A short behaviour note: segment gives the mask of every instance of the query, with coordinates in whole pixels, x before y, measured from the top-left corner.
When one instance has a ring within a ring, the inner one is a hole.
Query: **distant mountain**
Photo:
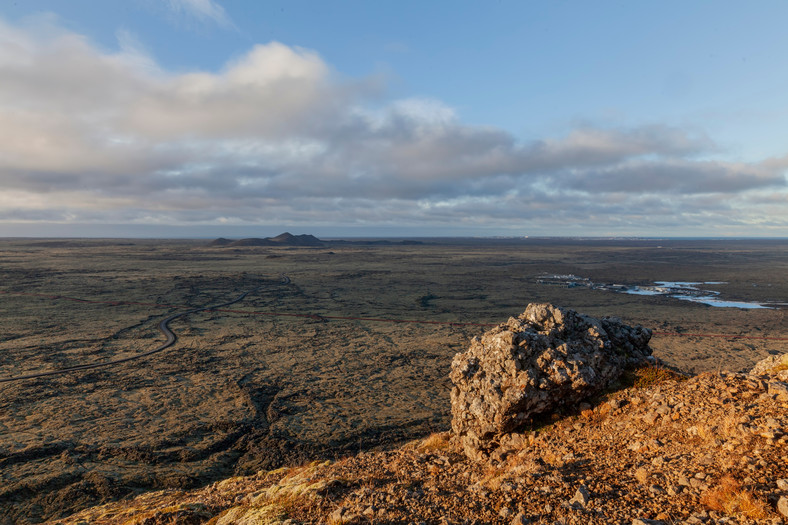
[[[208,245],[211,246],[225,246],[234,242],[230,240],[225,238],[217,238]]]
[[[426,243],[420,241],[407,239],[403,240],[376,239],[356,240],[345,240],[339,239],[324,241],[312,235],[307,234],[295,235],[285,232],[274,237],[258,238],[248,238],[237,240],[232,240],[224,238],[219,238],[209,243],[209,246],[218,247],[238,247],[271,246],[310,246],[317,247],[331,245],[402,245],[406,246],[411,245],[421,245]]]
[[[275,237],[257,238],[249,238],[232,241],[227,239],[220,238],[213,241],[208,245],[212,246],[233,247],[266,246],[323,246],[324,244],[321,240],[312,235],[305,234],[301,235],[293,235],[289,232],[285,232]]]
[[[293,235],[288,232],[286,232],[269,239],[271,241],[282,245],[303,246],[322,246],[324,243],[319,239],[312,235],[307,234],[297,235],[298,236]]]

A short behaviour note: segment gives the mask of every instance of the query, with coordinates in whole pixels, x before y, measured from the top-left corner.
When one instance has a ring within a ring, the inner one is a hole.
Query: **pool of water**
[[[747,309],[769,309],[770,307],[757,302],[734,301],[727,301],[719,298],[720,292],[711,290],[703,290],[697,287],[703,285],[718,285],[727,283],[721,281],[701,282],[667,281],[656,281],[654,286],[636,287],[631,288],[625,291],[625,293],[637,295],[666,295],[681,300],[689,301],[708,305],[714,307],[727,307]]]

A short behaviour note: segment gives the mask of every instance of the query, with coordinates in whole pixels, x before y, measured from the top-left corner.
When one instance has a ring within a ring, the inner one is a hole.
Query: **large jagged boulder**
[[[652,353],[648,345],[652,331],[641,326],[629,327],[616,318],[597,319],[551,304],[528,304],[524,313],[473,339],[468,351],[455,355],[449,375],[454,385],[451,393],[452,411],[452,427],[468,456],[474,459],[486,458],[500,443],[505,436],[521,427],[536,415],[553,411],[562,406],[572,405],[610,386],[620,375],[625,367],[645,360]]]

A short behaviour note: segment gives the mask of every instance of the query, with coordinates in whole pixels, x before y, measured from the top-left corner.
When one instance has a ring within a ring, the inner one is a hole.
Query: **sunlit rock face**
[[[753,368],[750,373],[751,375],[760,376],[772,376],[780,380],[788,381],[788,352],[780,355],[772,355],[765,358],[758,362]]]
[[[788,352],[780,355],[772,355],[765,358],[757,363],[750,372],[750,376],[763,381],[767,386],[768,395],[782,402],[788,402]]]
[[[475,459],[486,458],[501,442],[502,438],[521,427],[533,416],[553,411],[562,406],[573,405],[606,388],[619,377],[625,367],[645,360],[652,353],[648,345],[652,331],[641,326],[629,327],[616,318],[596,319],[571,310],[547,304],[528,304],[524,313],[473,339],[468,350],[454,356],[450,374],[454,386],[451,393],[452,411],[452,428],[468,456]]]

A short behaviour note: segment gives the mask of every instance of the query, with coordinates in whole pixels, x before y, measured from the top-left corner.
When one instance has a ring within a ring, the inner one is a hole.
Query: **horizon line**
[[[299,235],[311,235],[320,240],[327,241],[355,239],[369,240],[374,239],[386,240],[391,239],[410,239],[414,240],[423,239],[467,239],[490,240],[638,240],[650,241],[669,240],[788,240],[788,236],[706,236],[702,235],[668,236],[610,235],[474,235],[326,235],[320,236],[309,234],[295,234]],[[18,236],[0,236],[0,240],[43,240],[47,239],[68,240],[206,240],[226,239],[231,240],[256,239],[267,239],[273,237],[252,237],[232,236],[228,237],[202,236],[157,236],[135,235],[105,236],[34,235],[33,235],[22,235]]]

